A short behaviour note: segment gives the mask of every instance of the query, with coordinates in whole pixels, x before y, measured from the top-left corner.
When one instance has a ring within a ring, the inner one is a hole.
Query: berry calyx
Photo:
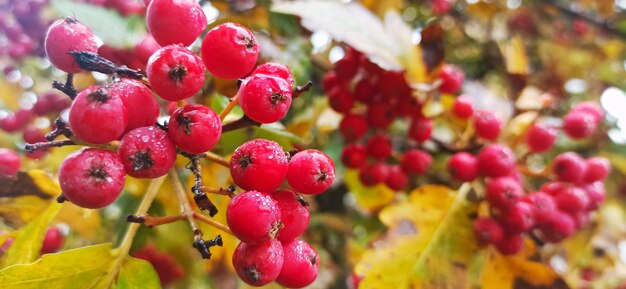
[[[235,79],[243,77],[249,73],[254,67],[257,61],[259,50],[259,45],[255,37],[250,30],[241,25],[233,23],[225,23],[215,27],[208,32],[202,42],[201,53],[202,59],[207,69],[214,75],[220,78],[227,79]]]
[[[283,181],[287,173],[288,165],[288,159],[281,146],[275,142],[263,139],[256,139],[245,143],[238,147],[233,154],[230,163],[230,170],[232,178],[236,185],[245,190],[257,190],[265,192],[270,192],[276,190]]]
[[[170,117],[168,128],[168,134],[173,143],[179,148],[187,153],[196,154],[202,153],[208,151],[215,146],[221,137],[222,129],[222,124],[218,115],[210,108],[206,106],[198,104],[189,104],[175,110]]]
[[[51,63],[56,67],[68,73],[77,73],[82,70],[76,62],[74,58],[69,52],[79,51],[84,52],[91,52],[96,53],[98,49],[95,37],[91,31],[87,26],[75,19],[71,18],[66,18],[57,20],[50,26],[47,32],[44,45],[47,56]]]
[[[258,244],[249,244],[242,241],[235,250],[232,259],[233,265],[239,277],[245,282],[254,286],[263,286],[275,280],[279,275],[283,267],[284,257],[283,248],[280,242],[276,240],[272,240]]]
[[[239,103],[244,113],[252,120],[262,123],[273,123],[283,118],[287,113],[291,105],[292,99],[291,85],[284,79],[277,77],[269,76],[262,74],[256,74],[245,79],[241,85],[238,93],[239,99]]]
[[[294,240],[288,243],[283,243],[283,248],[284,260],[281,272],[275,281],[281,285],[290,288],[302,288],[312,283],[317,277],[320,258],[316,250],[307,243],[301,240]]]
[[[286,176],[290,186],[295,190],[303,194],[307,194],[311,195],[321,193],[327,190],[333,182],[335,177],[335,170],[334,163],[330,157],[321,151],[312,149],[308,149],[297,153],[290,160]]]
[[[126,173],[131,176],[137,178],[156,178],[165,175],[173,166],[176,159],[176,149],[174,145],[170,140],[166,132],[153,126],[148,127],[141,127],[128,132],[122,139],[118,149],[118,153],[123,162]]]
[[[178,101],[192,96],[201,89],[205,79],[204,68],[201,60],[192,52],[183,46],[177,45],[168,45],[160,49],[150,57],[146,69],[147,76],[153,89],[161,98],[171,101]]]
[[[201,7],[196,0],[151,0],[146,12],[146,22],[148,30],[159,45],[164,46],[174,44],[181,44],[185,46],[190,46],[207,26],[207,19]]]
[[[78,94],[71,107],[69,113],[69,125],[73,133],[79,138],[87,142],[95,144],[103,144],[118,139],[126,129],[128,122],[128,114],[125,106],[122,100],[116,91],[109,91],[106,87],[96,86],[92,86],[78,93]]]
[[[0,148],[0,176],[14,176],[18,173],[21,163],[21,161],[18,153],[13,150],[6,148]]]

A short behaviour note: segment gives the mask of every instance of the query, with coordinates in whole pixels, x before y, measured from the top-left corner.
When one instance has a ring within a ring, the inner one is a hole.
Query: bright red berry
[[[432,162],[432,158],[430,154],[422,150],[416,149],[410,149],[405,152],[401,157],[400,164],[404,172],[408,174],[424,174]]]
[[[105,207],[114,202],[121,193],[125,183],[125,174],[124,167],[119,156],[114,152],[98,149],[88,148],[72,153],[64,160],[59,169],[59,181],[64,197],[78,206],[92,209]]]
[[[367,160],[367,150],[363,145],[359,144],[349,144],[344,147],[341,156],[342,163],[349,168],[357,168],[361,167],[366,164]]]
[[[386,164],[381,162],[376,163],[372,164],[362,167],[359,172],[359,178],[362,183],[366,186],[373,186],[384,182],[389,174],[389,168]]]
[[[517,202],[512,206],[508,209],[500,211],[502,212],[498,219],[502,225],[503,229],[508,233],[522,233],[527,231],[531,229],[535,225],[534,214],[534,207],[528,203],[524,202]]]
[[[454,3],[450,0],[432,0],[432,5],[433,13],[437,15],[440,15],[448,13],[448,11],[452,8],[453,4]]]
[[[430,139],[432,133],[433,127],[432,120],[422,117],[416,117],[412,119],[408,132],[408,137],[420,143],[426,141]]]
[[[96,86],[92,86],[78,93],[78,94],[71,107],[69,113],[69,125],[73,133],[79,138],[87,142],[95,144],[103,144],[118,139],[126,129],[128,122],[128,113],[120,96],[114,91],[109,91],[106,87]]]
[[[220,140],[222,129],[222,124],[218,115],[210,108],[206,106],[197,104],[190,104],[179,108],[170,116],[168,127],[168,134],[173,143],[182,150],[189,153],[196,154],[202,153],[211,149]]]
[[[56,20],[49,28],[47,32],[44,45],[47,56],[54,66],[68,73],[76,73],[82,70],[78,65],[73,56],[68,53],[75,51],[91,52],[96,53],[98,48],[95,37],[88,27],[75,19],[69,18]]]
[[[167,286],[185,277],[185,270],[177,261],[173,256],[166,252],[158,250],[154,245],[151,244],[134,252],[132,256],[136,258],[145,260],[149,262],[155,270],[159,277],[162,286]]]
[[[225,23],[215,27],[209,31],[202,42],[201,53],[203,61],[208,70],[215,76],[226,79],[235,79],[243,77],[249,73],[254,67],[257,61],[259,50],[259,45],[255,37],[250,30],[241,25],[232,23]]]
[[[320,258],[316,250],[307,243],[301,240],[294,240],[288,243],[283,243],[284,261],[281,272],[275,281],[281,285],[290,288],[302,288],[312,283],[317,277]]]
[[[170,45],[161,48],[151,56],[147,64],[146,73],[153,90],[163,99],[171,101],[178,101],[192,96],[201,89],[205,79],[204,68],[201,60],[191,50],[179,45]]]
[[[32,110],[28,109],[19,109],[15,114],[7,116],[1,119],[0,120],[0,128],[5,131],[11,133],[16,132],[24,128],[34,118],[34,114]]]
[[[508,175],[514,167],[516,160],[513,151],[508,147],[498,144],[493,144],[485,147],[481,150],[478,156],[479,166],[479,171],[481,175],[489,177],[499,177]]]
[[[123,162],[126,173],[131,176],[137,178],[156,178],[165,175],[173,166],[176,159],[176,149],[174,145],[170,140],[166,132],[153,126],[141,127],[128,132],[122,139],[118,149],[118,153]]]
[[[589,197],[585,191],[585,190],[575,186],[570,186],[559,191],[555,198],[556,203],[559,209],[566,212],[573,213],[583,210],[589,207],[590,201]]]
[[[560,181],[575,183],[581,181],[586,172],[587,166],[585,160],[576,153],[572,152],[567,152],[558,155],[552,162],[551,166],[552,172],[557,178]]]
[[[344,117],[341,121],[339,125],[339,130],[343,137],[346,142],[353,142],[358,140],[362,138],[367,133],[368,127],[367,121],[364,116],[353,114],[349,114]]]
[[[333,160],[326,154],[318,150],[310,149],[296,153],[290,160],[286,176],[290,186],[298,192],[309,195],[322,193],[328,189],[333,182],[335,177],[335,169]]]
[[[375,128],[385,128],[389,126],[394,121],[396,117],[393,106],[391,104],[383,102],[378,103],[374,103],[369,105],[366,115],[366,119],[371,126]]]
[[[324,75],[324,76],[321,83],[323,91],[327,93],[328,93],[336,86],[340,84],[340,82],[335,71],[331,71]]]
[[[507,210],[512,207],[523,197],[524,193],[523,189],[520,184],[516,181],[510,178],[506,177],[500,177],[498,178],[493,178],[488,180],[486,187],[486,198],[490,205],[498,208],[502,210]]]
[[[286,176],[288,167],[288,160],[286,155],[281,146],[275,142],[263,139],[256,139],[247,142],[238,147],[233,154],[230,163],[230,169],[233,180],[237,186],[245,190],[257,190],[267,192],[273,191],[280,186]]]
[[[501,117],[498,116],[495,112],[487,110],[477,111],[474,117],[474,126],[476,133],[478,136],[487,140],[494,141],[498,138],[503,127],[504,123]]]
[[[603,120],[605,116],[605,114],[603,110],[597,103],[590,101],[587,101],[576,104],[572,109],[572,112],[585,112],[591,114],[594,118],[596,124],[600,124]]]
[[[350,111],[354,106],[355,102],[355,98],[353,94],[344,86],[335,86],[328,94],[328,99],[330,107],[337,112],[346,114],[350,112]]]
[[[269,194],[256,191],[247,191],[237,195],[233,198],[228,206],[226,216],[228,225],[235,236],[243,242],[254,244],[262,243],[275,238],[281,226],[281,212],[278,203]]]
[[[550,149],[555,143],[557,135],[557,130],[553,128],[539,124],[533,124],[528,130],[526,134],[526,143],[530,151],[535,153],[539,153],[544,152]]]
[[[600,157],[593,157],[586,160],[586,164],[587,168],[583,177],[583,182],[588,183],[592,183],[598,181],[604,180],[609,174],[611,169],[610,162],[606,158]]]
[[[477,158],[473,155],[469,153],[465,152],[458,152],[451,156],[448,162],[447,169],[450,174],[453,178],[463,182],[468,182],[472,181],[478,177],[479,163]]]
[[[455,116],[462,119],[466,119],[470,118],[473,114],[474,113],[474,109],[472,104],[469,98],[465,96],[460,96],[454,102],[452,110]]]
[[[545,240],[549,242],[559,242],[565,238],[573,234],[575,228],[575,224],[573,219],[569,215],[559,211],[554,211],[553,213],[548,215],[541,223],[538,223],[538,228],[542,234]]]
[[[557,208],[556,202],[552,196],[544,192],[539,191],[527,195],[523,197],[523,201],[529,204],[533,207],[534,217],[536,223],[541,223],[547,216],[547,214],[552,214]]]
[[[40,253],[42,254],[53,253],[59,251],[62,247],[65,240],[65,236],[58,227],[51,227],[47,229],[42,245]]]
[[[504,255],[512,255],[516,254],[521,251],[523,244],[523,237],[519,234],[505,234],[499,242],[495,242],[494,244],[498,251]]]
[[[300,197],[296,195],[293,191],[287,190],[280,190],[272,193],[272,196],[276,201],[280,210],[281,220],[284,226],[278,233],[277,239],[283,243],[292,241],[304,233],[309,223],[310,218],[310,214],[307,208],[307,203]]]
[[[291,85],[285,80],[281,78],[269,76],[262,74],[257,74],[249,77],[244,80],[239,89],[238,95],[239,99],[239,103],[244,113],[253,120],[262,123],[271,123],[281,120],[287,113],[291,105],[292,99]]]
[[[566,115],[563,120],[563,130],[570,138],[575,139],[580,139],[585,138],[593,134],[597,128],[598,123],[596,122],[597,117],[591,113],[584,111],[572,111]]]
[[[18,173],[21,163],[21,161],[18,153],[13,150],[6,148],[0,148],[0,176],[14,176]]]
[[[126,78],[113,82],[107,86],[109,93],[117,95],[121,98],[126,108],[128,115],[128,122],[126,132],[140,127],[151,126],[155,124],[160,113],[158,104],[150,89],[142,83],[136,80]]]
[[[207,19],[201,7],[196,0],[152,0],[148,6],[146,13],[146,22],[148,30],[153,36],[157,43],[163,46],[174,44],[181,44],[185,46],[190,46],[207,26]]]
[[[370,156],[380,160],[385,159],[391,156],[393,149],[390,137],[386,134],[380,133],[375,135],[371,136],[367,143],[367,151]]]
[[[385,184],[391,189],[395,191],[399,191],[404,189],[409,183],[409,179],[406,173],[402,169],[399,165],[393,165],[389,167],[388,174],[385,180]]]
[[[289,83],[291,88],[295,82],[294,77],[289,68],[289,67],[282,64],[276,63],[268,63],[263,64],[256,67],[251,74],[254,75],[258,74],[276,77],[283,79]]]
[[[581,187],[586,192],[589,199],[588,209],[594,210],[598,208],[601,203],[605,200],[606,196],[605,187],[603,182],[593,182],[595,183],[585,185]]]
[[[456,93],[461,87],[464,81],[464,73],[456,66],[451,64],[447,64],[443,66],[439,76],[442,82],[439,88],[441,92],[445,93],[452,94]]]
[[[372,84],[370,80],[366,79],[361,79],[356,85],[354,89],[354,95],[355,99],[361,102],[365,103],[369,103],[374,98],[377,91],[376,92],[376,87]]]
[[[540,188],[540,192],[545,192],[553,197],[557,195],[561,190],[569,186],[569,184],[562,182],[555,181],[551,182],[547,182],[543,184]]]
[[[492,218],[482,217],[484,218],[479,218],[474,221],[474,230],[477,242],[481,245],[486,245],[496,243],[500,241],[503,237],[504,233],[501,225]]]
[[[143,37],[141,41],[134,46],[134,52],[137,57],[143,64],[147,64],[148,60],[153,54],[162,47],[159,45],[151,34],[148,34]]]
[[[279,275],[283,266],[284,258],[283,248],[280,242],[276,240],[269,241],[255,245],[242,242],[238,245],[234,252],[232,259],[233,265],[239,277],[245,282],[254,286],[263,286],[275,280]]]

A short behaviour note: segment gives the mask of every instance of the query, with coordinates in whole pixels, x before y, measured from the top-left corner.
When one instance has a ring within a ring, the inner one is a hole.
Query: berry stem
[[[186,217],[182,215],[168,216],[158,217],[154,217],[147,215],[140,216],[134,215],[129,215],[127,218],[127,222],[136,223],[142,224],[150,228],[162,225],[167,224],[186,219]]]
[[[37,150],[45,149],[53,147],[61,147],[69,145],[77,145],[72,140],[68,139],[64,139],[62,140],[58,140],[47,142],[39,142],[31,144],[27,143],[24,148],[27,152],[32,153]]]
[[[145,82],[145,76],[141,72],[137,70],[131,69],[125,66],[119,66],[114,63],[106,58],[102,57],[96,53],[84,51],[74,51],[69,53],[75,58],[78,65],[83,69],[89,71],[93,71],[102,73],[110,75],[115,74],[135,79],[141,80]]]
[[[203,237],[202,231],[199,228],[193,218],[193,209],[192,209],[182,184],[181,183],[178,174],[175,169],[171,169],[169,175],[178,199],[179,203],[179,207],[181,215],[186,219],[190,226],[195,236]]]
[[[307,82],[305,85],[301,86],[297,86],[292,94],[292,98],[296,98],[302,94],[303,93],[309,91],[313,84],[313,82],[311,81],[307,81]]]
[[[53,140],[57,137],[61,135],[63,135],[69,138],[73,135],[72,131],[69,128],[67,123],[60,117],[58,117],[55,121],[55,126],[56,128],[45,136],[45,137],[48,141],[52,141]]]
[[[219,116],[221,121],[223,121],[225,118],[239,102],[238,99],[238,95],[235,95],[234,97],[230,99],[230,101],[222,111]]]
[[[253,126],[260,126],[261,124],[251,119],[245,115],[244,116],[237,120],[229,123],[222,126],[222,133],[235,130],[242,128]]]
[[[532,170],[525,165],[517,165],[516,168],[519,172],[529,176],[536,177],[546,178],[549,179],[550,177],[550,171],[546,169],[540,171],[536,171]]]
[[[228,226],[225,225],[212,219],[205,216],[196,212],[193,213],[193,218],[194,218],[205,223],[214,227],[222,231],[231,235],[232,235],[232,233]]]
[[[204,158],[214,162],[225,167],[230,168],[230,163],[227,159],[220,155],[210,152],[206,152],[201,155],[204,157]]]
[[[52,87],[64,93],[70,97],[70,99],[74,100],[77,95],[77,90],[74,86],[73,83],[73,74],[68,74],[67,77],[65,84],[62,83],[58,81],[53,81]]]

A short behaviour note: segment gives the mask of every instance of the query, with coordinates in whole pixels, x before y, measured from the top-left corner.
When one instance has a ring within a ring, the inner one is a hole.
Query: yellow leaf
[[[93,239],[101,228],[101,218],[100,213],[96,210],[82,208],[74,205],[63,206],[63,207],[55,219],[55,222],[68,224],[71,230],[88,239]]]
[[[405,0],[389,0],[385,1],[373,0],[363,0],[362,3],[364,6],[376,14],[381,17],[385,15],[387,11],[392,10],[397,11],[405,7]]]
[[[613,167],[614,167],[618,170],[623,174],[626,174],[626,157],[622,154],[612,153],[606,152],[602,152],[601,155],[602,156],[610,160],[611,163]]]
[[[13,227],[20,227],[34,218],[47,208],[51,199],[59,195],[61,191],[57,181],[47,173],[41,170],[31,170],[27,172],[19,172],[15,178],[0,177],[0,208],[0,215],[6,223]]]
[[[159,278],[154,268],[149,262],[139,259],[131,257],[126,257],[120,271],[116,286],[117,289],[160,289],[161,286]]]
[[[20,196],[22,197],[8,198],[0,198],[0,216],[6,224],[16,228],[24,226],[28,222],[37,216],[49,206],[50,201],[36,196]]]
[[[374,211],[383,207],[391,203],[394,197],[394,192],[385,185],[380,185],[369,187],[364,186],[359,179],[358,170],[348,169],[345,173],[345,182],[350,192],[353,193],[356,198],[357,204],[362,208],[369,211]]]
[[[504,58],[506,67],[508,72],[512,74],[523,75],[527,75],[529,71],[529,61],[523,41],[521,36],[517,35],[507,42],[499,43],[499,47]]]

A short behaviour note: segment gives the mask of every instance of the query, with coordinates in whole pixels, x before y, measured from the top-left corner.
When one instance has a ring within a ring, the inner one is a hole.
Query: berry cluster
[[[42,45],[47,25],[47,21],[42,18],[42,12],[48,3],[48,0],[13,0],[0,2],[0,38],[6,38],[6,41],[0,41],[0,56],[6,55],[13,59],[18,60],[30,55],[43,55]]]

